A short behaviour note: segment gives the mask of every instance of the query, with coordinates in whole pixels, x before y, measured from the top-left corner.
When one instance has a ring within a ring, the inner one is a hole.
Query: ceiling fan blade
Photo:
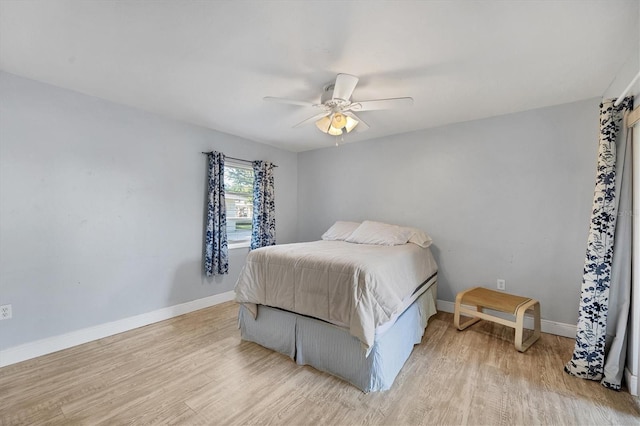
[[[280,103],[295,105],[304,106],[314,107],[318,105],[310,102],[309,102],[294,100],[282,98],[272,97],[264,97],[263,100],[266,101]]]
[[[324,112],[313,116],[293,126],[293,128],[295,128],[308,124],[313,123],[318,120],[322,118],[331,114],[331,111],[327,111],[329,112]]]
[[[333,99],[340,99],[348,101],[350,98],[360,78],[347,74],[338,74],[334,85],[333,94]]]
[[[361,132],[365,131],[369,129],[369,125],[365,122],[359,117],[354,114],[355,113],[348,111],[344,111],[343,114],[352,118],[357,121],[358,121],[358,123],[353,130],[357,132]]]
[[[382,110],[393,109],[410,106],[413,104],[413,98],[409,97],[405,97],[401,98],[397,98],[383,99],[363,101],[359,102],[355,102],[351,104],[350,109],[354,111],[361,111]]]

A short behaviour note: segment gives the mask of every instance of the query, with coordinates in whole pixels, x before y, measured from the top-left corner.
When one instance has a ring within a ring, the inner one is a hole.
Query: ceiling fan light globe
[[[332,126],[328,129],[328,131],[327,133],[331,135],[336,136],[342,135],[343,131],[339,128],[336,128]]]
[[[341,135],[343,132],[341,128],[337,128],[332,125],[333,120],[331,116],[325,116],[320,119],[315,123],[317,128],[324,133],[326,133],[335,136]]]
[[[326,116],[315,122],[317,128],[321,131],[327,134],[331,126],[331,120],[330,116]]]
[[[351,117],[347,116],[346,117],[346,122],[345,127],[344,127],[347,133],[350,133],[359,123],[360,122]]]
[[[344,128],[347,124],[347,121],[346,116],[339,112],[334,114],[332,121],[332,126],[336,128],[340,129]]]

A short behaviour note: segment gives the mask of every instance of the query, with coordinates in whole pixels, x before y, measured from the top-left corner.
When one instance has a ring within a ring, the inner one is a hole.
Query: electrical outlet
[[[503,279],[497,279],[497,289],[500,290],[506,290],[506,281]]]
[[[12,317],[12,306],[13,305],[9,304],[8,305],[4,305],[0,306],[0,320],[11,319]]]

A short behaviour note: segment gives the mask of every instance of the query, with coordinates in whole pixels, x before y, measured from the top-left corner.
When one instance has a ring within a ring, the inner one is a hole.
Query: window
[[[251,239],[253,211],[253,188],[254,178],[252,166],[228,161],[225,163],[224,176],[228,248],[249,247]]]

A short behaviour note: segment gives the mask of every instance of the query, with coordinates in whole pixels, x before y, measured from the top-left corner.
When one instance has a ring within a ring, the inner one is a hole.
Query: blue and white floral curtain
[[[623,122],[624,114],[632,109],[633,98],[628,97],[616,108],[613,100],[604,101],[600,106],[600,135],[595,190],[580,299],[579,315],[574,353],[564,369],[567,373],[582,378],[601,381],[604,386],[618,390],[621,386],[626,354],[627,326],[630,304],[631,276],[631,142]]]
[[[228,250],[227,239],[225,194],[224,183],[224,171],[225,155],[219,152],[213,151],[207,154],[208,162],[208,198],[204,258],[204,267],[206,276],[228,274]]]
[[[254,178],[252,236],[250,248],[251,250],[266,246],[275,245],[275,213],[274,190],[274,177],[273,170],[275,166],[271,163],[266,161],[253,161]]]

